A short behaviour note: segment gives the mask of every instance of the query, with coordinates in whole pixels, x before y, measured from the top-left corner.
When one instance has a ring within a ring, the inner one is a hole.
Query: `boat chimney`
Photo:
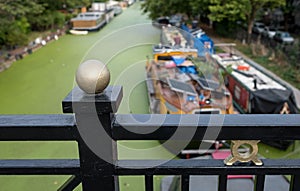
[[[254,89],[257,89],[257,79],[255,77],[253,81],[254,85]]]

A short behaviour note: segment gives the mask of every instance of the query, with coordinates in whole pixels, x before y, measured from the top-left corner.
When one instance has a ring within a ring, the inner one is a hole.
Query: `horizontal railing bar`
[[[229,115],[176,115],[146,114],[116,114],[113,124],[113,139],[118,140],[189,140],[202,140],[205,135],[212,135],[210,136],[205,136],[204,140],[213,140],[217,139],[222,140],[234,140],[238,139],[243,140],[300,140],[300,115],[295,114],[285,115],[276,115],[278,114],[265,115],[253,114],[249,115],[245,114]]]
[[[0,175],[75,175],[80,173],[80,164],[78,159],[15,159],[13,160],[0,160]]]
[[[61,140],[65,141],[72,140],[76,140],[77,134],[74,115],[66,114],[61,114],[59,115],[0,115],[0,141],[34,141]]]
[[[263,159],[263,166],[228,166],[224,165],[223,160],[205,159],[192,159],[188,160],[184,159],[180,159],[176,160],[121,160],[117,161],[116,172],[117,175],[246,175],[285,175],[292,174],[300,172],[300,159],[290,160],[285,160],[281,159],[275,160],[267,159]]]

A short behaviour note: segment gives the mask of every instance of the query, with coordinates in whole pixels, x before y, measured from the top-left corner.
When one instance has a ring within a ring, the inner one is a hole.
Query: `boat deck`
[[[247,61],[240,57],[236,55],[224,53],[220,54],[216,54],[212,55],[222,67],[226,69],[226,68],[231,67],[232,70],[231,75],[233,76],[244,84],[249,90],[253,91],[265,89],[277,89],[286,90],[286,87],[285,87],[270,77],[248,63]],[[256,84],[254,84],[255,82],[256,80]]]

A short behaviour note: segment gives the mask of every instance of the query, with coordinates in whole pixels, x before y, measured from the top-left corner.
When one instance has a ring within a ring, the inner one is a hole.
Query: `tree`
[[[44,9],[45,8],[41,5],[37,3],[37,0],[0,0],[0,15],[2,19],[6,18],[4,19],[14,20],[19,18],[25,16],[30,13],[41,13]]]
[[[149,17],[152,19],[155,19],[162,16],[168,16],[173,15],[178,13],[182,14],[186,16],[190,19],[197,14],[197,10],[193,5],[195,4],[194,0],[146,0],[142,5],[142,9],[144,13],[149,13]]]
[[[247,41],[249,44],[251,37],[253,25],[256,17],[257,12],[262,8],[267,5],[272,8],[273,7],[279,7],[285,5],[285,0],[211,0],[211,4],[209,8],[211,12],[209,16],[213,21],[221,21],[225,19],[232,21],[245,20],[247,23]]]
[[[28,14],[36,13],[40,13],[44,10],[43,6],[39,5],[36,0],[0,0],[0,43],[3,45],[8,45],[10,46],[20,44],[25,44],[27,41],[27,36],[26,36],[30,29],[29,23],[27,19]]]
[[[142,5],[142,9],[144,13],[149,13],[149,18],[154,19],[155,19],[162,16],[168,16],[172,14],[171,11],[173,9],[169,9],[169,7],[167,7],[168,3],[169,0],[146,0]]]
[[[80,6],[90,6],[92,0],[54,0],[56,1],[50,0],[38,0],[38,3],[42,5],[48,10],[51,9],[49,10],[55,11],[53,10],[69,9],[73,9]]]
[[[161,16],[167,16],[178,13],[186,14],[189,18],[199,14],[207,16],[213,21],[221,22],[222,21],[234,22],[243,20],[247,22],[247,28],[248,42],[250,42],[250,38],[252,33],[252,28],[258,11],[265,6],[267,6],[270,8],[284,6],[286,0],[146,0],[142,5],[142,9],[145,13],[149,12],[149,16],[152,20]]]
[[[207,20],[208,20],[208,16],[210,13],[209,7],[210,3],[210,0],[195,0],[190,2],[190,7],[191,5],[193,15],[199,16],[199,17],[204,19]],[[210,22],[205,21],[208,23]]]

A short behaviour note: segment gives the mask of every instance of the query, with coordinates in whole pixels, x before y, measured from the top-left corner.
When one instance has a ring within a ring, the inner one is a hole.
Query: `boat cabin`
[[[86,13],[81,13],[75,18],[71,19],[72,27],[73,30],[96,30],[98,29],[106,23],[106,18],[105,13],[101,12],[84,12]]]

